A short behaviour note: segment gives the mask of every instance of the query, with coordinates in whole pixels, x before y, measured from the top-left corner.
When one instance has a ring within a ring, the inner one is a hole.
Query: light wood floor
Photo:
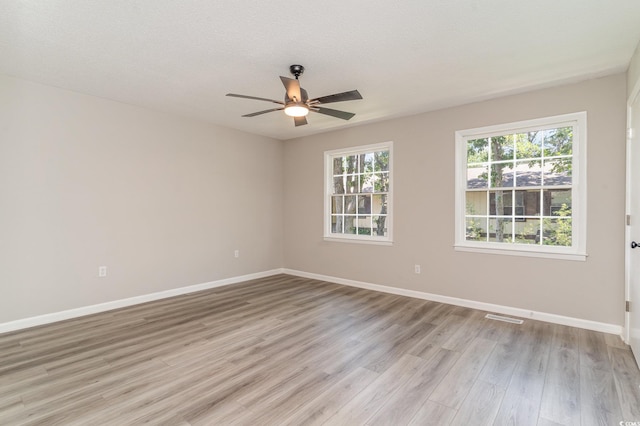
[[[630,351],[617,336],[527,320],[522,326],[484,319],[485,312],[282,275],[6,334],[0,336],[0,425],[35,424],[127,425],[132,424],[203,425],[237,424],[244,425],[441,425],[452,424],[541,425],[618,425],[622,421],[640,421],[640,374]]]

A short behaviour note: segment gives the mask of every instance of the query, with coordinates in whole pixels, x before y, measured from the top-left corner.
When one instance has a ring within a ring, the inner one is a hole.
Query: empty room
[[[146,0],[0,0],[0,425],[600,425],[640,425],[640,4],[637,0],[489,1],[467,0],[240,2]]]

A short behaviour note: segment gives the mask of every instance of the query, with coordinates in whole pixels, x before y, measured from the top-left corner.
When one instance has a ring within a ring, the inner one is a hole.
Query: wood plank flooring
[[[629,349],[615,336],[528,320],[522,326],[486,319],[485,312],[290,276],[280,275],[6,334],[0,335],[0,425],[131,425],[144,423],[170,425],[510,425],[617,425],[621,422],[640,422],[640,372]]]

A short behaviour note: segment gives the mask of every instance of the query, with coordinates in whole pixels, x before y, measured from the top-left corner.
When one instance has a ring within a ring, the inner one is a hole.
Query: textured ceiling
[[[141,106],[202,119],[217,124],[280,139],[287,139],[382,119],[411,114],[537,88],[625,71],[640,37],[640,0],[410,0],[393,2],[380,0],[217,1],[165,0],[1,0],[0,5],[0,73]],[[300,82],[312,98],[358,88],[365,100],[332,104],[328,107],[357,113],[350,122],[311,113],[308,125],[295,128],[291,118],[278,111],[247,119],[239,116],[273,107],[272,103],[224,97],[229,92],[282,100],[285,93],[278,76],[289,76],[289,64],[300,63],[307,68]]]

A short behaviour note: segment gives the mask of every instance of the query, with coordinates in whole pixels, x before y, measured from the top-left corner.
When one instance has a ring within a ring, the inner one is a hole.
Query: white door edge
[[[631,236],[630,227],[627,225],[626,218],[630,213],[631,207],[631,168],[631,146],[632,138],[630,137],[629,130],[633,124],[631,122],[632,118],[633,106],[640,96],[640,78],[638,78],[631,93],[627,101],[626,140],[626,174],[625,197],[625,266],[625,301],[630,300],[631,296],[630,263],[630,252],[629,247],[631,243]],[[625,343],[629,345],[630,339],[630,313],[625,310],[624,314],[625,320],[625,324],[622,337]],[[637,125],[635,131],[640,131],[640,125]]]

